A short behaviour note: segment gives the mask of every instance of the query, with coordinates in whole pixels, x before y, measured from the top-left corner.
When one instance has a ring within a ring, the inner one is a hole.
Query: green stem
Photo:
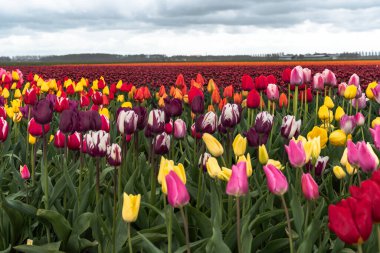
[[[293,99],[293,114],[296,119],[297,119],[297,111],[298,95],[298,86],[295,86],[295,91]]]
[[[318,115],[318,111],[319,97],[319,92],[317,89],[316,100],[315,115],[315,121],[314,125],[318,124],[317,123]]]
[[[288,91],[287,89],[288,95],[288,103],[286,112],[288,113],[288,112],[290,108],[290,95],[291,91],[290,86],[290,82],[288,85]]]
[[[198,178],[198,183],[197,198],[196,209],[198,209],[199,211],[200,205],[200,197],[202,190],[202,184],[203,186],[202,182],[203,170],[203,166],[202,161],[200,167],[200,168],[198,172],[199,173]]]
[[[363,126],[360,127],[361,131],[362,138],[363,142],[365,139],[364,135]]]
[[[36,145],[32,144],[31,147],[31,168],[32,176],[31,174],[32,180],[32,187],[34,187],[35,183],[35,157],[34,146]]]
[[[113,252],[116,253],[116,229],[117,211],[117,168],[115,165],[114,170],[114,190],[113,195],[114,200],[113,215],[113,229],[112,227],[113,233]]]
[[[357,249],[358,247],[358,251],[357,252],[359,253],[363,253],[362,244],[358,244]]]
[[[380,224],[377,224],[376,226],[377,234],[377,238],[378,248],[378,252],[380,252]]]
[[[100,164],[100,160],[98,157],[96,160],[96,204],[97,208],[100,208],[99,204],[100,198],[100,166],[99,162]]]
[[[310,205],[309,201],[306,201],[306,214],[304,228],[305,232],[308,226],[308,222],[310,209]]]
[[[45,132],[44,127],[44,125],[42,125],[43,139],[43,164],[42,162],[43,168],[42,167],[43,174],[43,178],[45,185],[45,209],[48,210],[49,208],[49,187],[47,161],[47,141]],[[47,225],[46,227],[46,231],[48,244],[51,240],[50,235],[50,229]]]
[[[237,227],[237,238],[238,252],[241,253],[242,251],[241,240],[240,231],[241,227],[240,222],[240,200],[239,196],[237,196],[236,201],[236,207]]]
[[[128,241],[129,249],[129,253],[133,253],[132,243],[131,238],[131,231],[130,233],[131,229],[131,225],[132,224],[128,223]]]
[[[169,212],[168,216],[169,214],[168,221],[169,219],[168,230],[168,253],[171,253],[172,251],[172,218],[173,220],[172,213],[172,208],[173,207],[169,206]]]
[[[369,104],[369,110],[367,118],[367,124],[368,128],[370,128],[371,118],[372,104],[370,99]]]
[[[184,228],[185,232],[186,244],[187,253],[190,253],[191,252],[190,249],[189,232],[188,229],[188,224],[187,219],[184,212],[182,205],[180,208],[180,212],[183,220]]]
[[[290,253],[294,253],[294,249],[292,237],[291,223],[290,220],[289,213],[284,196],[282,194],[281,197],[282,202],[285,212],[287,221],[288,229],[289,244],[290,248]]]

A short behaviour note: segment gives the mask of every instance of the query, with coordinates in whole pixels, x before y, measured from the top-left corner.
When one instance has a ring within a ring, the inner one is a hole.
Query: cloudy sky
[[[247,54],[281,52],[289,53],[363,51],[380,51],[380,4],[378,0],[332,0],[326,1],[310,0],[251,0],[130,0],[0,0],[0,55],[14,56],[19,55],[42,55],[76,53],[99,53],[136,54],[140,53],[151,54],[157,53],[170,55],[183,54]]]

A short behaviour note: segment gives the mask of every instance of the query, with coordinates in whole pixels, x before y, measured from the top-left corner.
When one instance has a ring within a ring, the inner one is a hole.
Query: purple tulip
[[[182,102],[180,99],[174,98],[170,99],[168,97],[165,101],[165,108],[164,106],[165,115],[169,117],[176,117],[181,115],[182,113]]]
[[[202,96],[198,95],[193,98],[191,102],[191,111],[196,114],[200,114],[204,112],[204,98]]]
[[[109,143],[110,137],[108,133],[102,130],[98,130],[100,131],[91,131],[85,135],[86,146],[87,152],[90,155],[94,157],[104,157],[107,153],[107,147]]]
[[[195,125],[197,133],[198,132],[203,133],[207,133],[214,134],[217,128],[217,124],[218,120],[216,114],[212,111],[210,111],[203,115],[200,115],[197,119]]]
[[[273,123],[273,116],[269,113],[267,111],[263,111],[263,112],[258,113],[255,120],[255,130],[259,133],[264,133],[268,134],[271,131]]]
[[[227,103],[223,108],[220,117],[221,124],[226,128],[233,128],[240,122],[241,118],[241,114],[239,106],[237,104],[233,104]]]
[[[295,117],[291,115],[288,115],[283,118],[281,128],[281,135],[285,138],[290,139],[294,137],[297,138],[300,132],[301,122],[301,120],[296,121]]]
[[[34,118],[38,124],[43,125],[50,123],[52,121],[53,113],[53,105],[50,101],[46,99],[41,99],[43,100],[39,100],[34,106],[33,109],[32,114]]]
[[[169,152],[170,146],[170,134],[169,136],[166,132],[162,132],[162,133],[157,135],[154,139],[153,144],[155,154],[162,155],[166,154]]]
[[[121,165],[121,160],[122,162],[121,155],[121,149],[119,145],[115,143],[114,143],[107,147],[107,162],[112,166],[116,166],[114,167]]]
[[[74,132],[77,130],[79,122],[78,117],[78,112],[73,110],[67,109],[68,110],[64,110],[60,115],[59,128],[59,130],[66,134],[69,134]]]
[[[165,129],[165,115],[164,111],[158,109],[154,109],[150,111],[148,118],[147,126],[150,130],[152,133],[157,134],[162,133]]]
[[[144,129],[147,123],[147,112],[145,107],[141,106],[137,106],[133,108],[133,110],[138,116],[137,128],[140,130]]]

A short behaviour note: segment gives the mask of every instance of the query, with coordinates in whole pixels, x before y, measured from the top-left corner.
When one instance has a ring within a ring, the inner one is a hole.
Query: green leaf
[[[154,253],[161,253],[163,252],[159,249],[150,241],[142,234],[138,232],[136,233],[142,238],[145,243],[146,247],[145,248],[149,251],[147,252]]]
[[[66,242],[68,239],[72,229],[71,228],[69,222],[62,215],[57,212],[52,210],[38,209],[37,212],[37,217],[41,218],[43,220],[48,222],[52,225],[54,230],[58,237],[61,241]]]
[[[289,251],[284,250],[289,248],[289,240],[284,238],[280,238],[282,239],[277,239],[270,241],[262,251],[259,252],[262,253],[274,253],[283,252],[287,252]]]
[[[21,245],[14,247],[15,250],[20,251],[26,253],[64,253],[63,251],[59,251],[60,246],[61,242],[54,242],[56,243],[51,243],[39,246],[35,245]]]
[[[12,247],[12,246],[13,245],[9,244],[8,248],[1,251],[0,252],[1,253],[9,253],[11,251]]]
[[[224,243],[221,232],[219,228],[216,224],[214,224],[213,229],[213,234],[211,238],[209,240],[206,246],[206,252],[222,252],[224,253],[231,252],[231,251],[228,246]]]
[[[197,246],[202,244],[209,239],[207,237],[206,239],[202,239],[195,242],[193,242],[189,244],[190,248],[190,249]],[[186,245],[185,245],[181,247],[176,250],[175,253],[181,253],[186,251],[187,247]]]
[[[212,225],[209,219],[204,213],[189,205],[187,207],[189,218],[190,219],[194,220],[196,227],[199,228],[200,232],[202,235],[202,237],[207,238],[212,236]]]
[[[292,193],[293,193],[292,199],[290,203],[291,208],[295,226],[297,232],[301,237],[302,233],[302,227],[304,223],[304,213],[298,197],[295,190],[293,189]]]

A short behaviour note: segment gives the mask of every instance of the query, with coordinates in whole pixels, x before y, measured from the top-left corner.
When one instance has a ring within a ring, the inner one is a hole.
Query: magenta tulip
[[[358,112],[357,114],[356,112],[355,119],[356,125],[360,126],[364,125],[365,121],[365,119],[364,115],[360,112]]]
[[[314,180],[310,173],[307,173],[302,175],[301,182],[302,190],[304,195],[307,200],[313,200],[318,198],[319,196],[318,186],[316,182]]]
[[[27,180],[30,178],[30,173],[28,168],[27,165],[21,166],[20,164],[20,175],[22,179]]]
[[[288,183],[286,178],[282,172],[273,165],[269,164],[265,166],[264,165],[263,169],[266,175],[268,188],[270,192],[274,193],[273,194],[281,196],[282,195],[288,190]]]
[[[306,160],[306,156],[305,151],[303,147],[303,145],[301,141],[296,142],[295,140],[290,140],[289,145],[290,146],[285,145],[285,149],[288,155],[289,160],[292,166],[297,168],[301,168],[305,164]]]
[[[380,150],[380,125],[376,125],[375,128],[372,129],[371,127],[370,131],[374,142],[375,147],[379,150]]]
[[[346,134],[351,134],[354,130],[356,126],[356,123],[355,116],[349,116],[345,114],[345,115],[342,116],[340,120],[340,127],[345,133]]]
[[[5,142],[7,138],[8,134],[8,124],[6,120],[2,117],[0,117],[0,142]]]
[[[168,201],[171,206],[175,208],[179,208],[189,203],[190,198],[189,194],[185,185],[174,171],[170,171],[169,173],[165,178],[167,186],[167,195]]]
[[[379,160],[377,156],[374,152],[370,144],[363,141],[363,142],[358,143],[360,144],[358,148],[359,160],[359,165],[361,169],[365,172],[372,172],[376,170],[377,170],[379,164]]]
[[[232,174],[227,184],[226,189],[226,193],[229,195],[235,196],[237,197],[242,196],[247,194],[249,189],[248,186],[248,179],[246,169],[246,162],[240,162],[236,165],[232,165]]]

